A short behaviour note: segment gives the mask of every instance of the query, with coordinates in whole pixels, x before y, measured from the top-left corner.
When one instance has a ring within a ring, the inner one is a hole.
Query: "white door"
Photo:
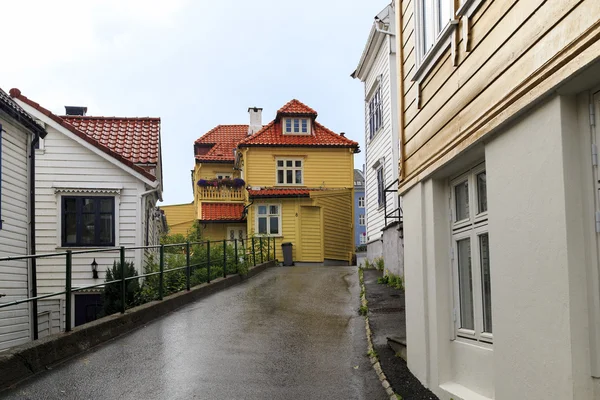
[[[233,227],[228,227],[228,235],[227,239],[230,240],[238,239],[238,241],[245,240],[246,240],[246,227],[238,226],[239,227],[235,227],[231,226]]]

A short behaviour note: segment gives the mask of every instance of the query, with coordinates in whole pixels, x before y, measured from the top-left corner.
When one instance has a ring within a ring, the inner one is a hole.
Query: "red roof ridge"
[[[296,99],[292,99],[277,111],[277,115],[282,114],[310,114],[316,116],[319,114],[315,110],[300,101]]]
[[[36,102],[23,95],[19,89],[14,88],[9,91],[10,97],[17,98],[37,110],[85,141],[91,144],[112,157],[116,159],[125,165],[131,168],[145,177],[153,181],[157,181],[157,177],[148,172],[143,168],[137,165],[130,160],[101,143],[78,129],[62,118],[56,115]]]
[[[87,116],[73,115],[57,115],[61,118],[76,119],[102,119],[106,120],[107,119],[130,120],[142,120],[161,121],[160,117],[130,117],[108,116],[91,116],[85,115]]]

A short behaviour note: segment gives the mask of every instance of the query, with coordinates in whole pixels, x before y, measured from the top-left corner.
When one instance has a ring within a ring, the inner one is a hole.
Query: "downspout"
[[[38,133],[36,132],[30,146],[29,186],[30,198],[29,214],[30,226],[30,237],[29,244],[30,242],[29,254],[32,255],[36,254],[35,203],[35,147],[39,141],[40,138]],[[37,268],[36,257],[31,258],[31,297],[37,297]],[[37,300],[32,300],[32,314],[33,336],[34,341],[38,339],[38,305]]]

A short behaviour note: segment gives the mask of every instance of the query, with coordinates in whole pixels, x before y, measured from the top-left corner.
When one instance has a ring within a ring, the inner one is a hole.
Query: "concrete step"
[[[396,354],[402,358],[406,361],[407,359],[407,352],[406,339],[402,337],[398,336],[388,336],[387,338],[387,342],[388,344]]]

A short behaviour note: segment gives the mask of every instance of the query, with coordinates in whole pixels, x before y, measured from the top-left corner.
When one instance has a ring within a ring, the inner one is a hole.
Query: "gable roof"
[[[0,89],[0,109],[1,109],[28,129],[35,133],[37,133],[40,137],[44,138],[47,134],[43,127],[36,122],[31,115],[30,115],[11,98],[7,93]]]
[[[242,221],[243,219],[244,203],[202,203],[201,207],[202,213],[201,221],[216,221],[225,222]]]
[[[159,158],[160,118],[110,117],[84,116],[59,116],[85,134],[136,164],[158,164]]]
[[[359,169],[354,169],[354,181],[356,185],[356,182],[359,182],[358,186],[364,186],[364,177],[362,171]]]
[[[199,162],[222,162],[231,163],[235,161],[234,151],[240,141],[247,137],[248,133],[249,125],[218,125],[195,141],[195,150],[199,148],[207,148],[206,154],[199,154],[195,152],[195,159]]]
[[[23,95],[19,89],[14,88],[9,91],[11,97],[19,100],[37,110],[75,135],[128,167],[132,169],[151,181],[156,181],[157,177],[142,167],[138,165],[130,158],[131,154],[128,152],[120,153],[123,149],[123,144],[126,139],[130,146],[132,138],[127,138],[121,137],[122,132],[121,130],[119,136],[121,142],[119,147],[115,141],[113,148],[102,143],[93,137],[82,131],[66,120],[62,117],[56,115],[47,109]],[[157,139],[160,144],[160,132]],[[95,117],[98,118],[106,118],[104,117]],[[159,123],[161,119],[157,119]]]
[[[238,147],[249,147],[253,146],[272,147],[340,147],[353,148],[358,152],[358,143],[343,136],[335,133],[317,122],[313,121],[310,135],[284,135],[282,123],[280,117],[288,115],[300,115],[311,116],[316,119],[317,112],[299,101],[294,99],[282,107],[277,113],[277,118],[254,134],[240,141]]]
[[[299,115],[313,116],[313,118],[316,118],[318,114],[315,110],[309,107],[296,99],[293,99],[287,103],[281,108],[277,112],[277,119],[282,115],[296,115],[301,116]]]

